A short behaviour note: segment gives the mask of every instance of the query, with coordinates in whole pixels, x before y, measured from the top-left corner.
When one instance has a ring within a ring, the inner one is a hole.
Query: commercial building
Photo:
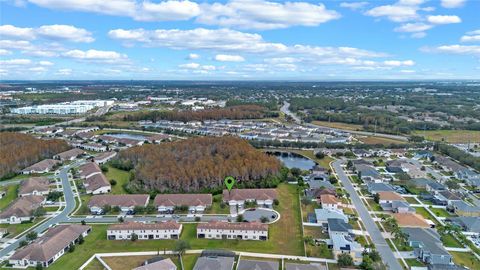
[[[12,109],[10,113],[17,114],[63,114],[61,115],[70,114],[83,114],[96,107],[100,107],[112,105],[115,101],[107,100],[84,100],[80,101],[68,102],[63,103],[46,105],[41,105],[24,107]]]

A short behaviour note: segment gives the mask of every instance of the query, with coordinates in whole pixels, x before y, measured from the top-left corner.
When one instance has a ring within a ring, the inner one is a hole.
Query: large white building
[[[11,112],[15,114],[83,114],[96,107],[102,107],[111,105],[115,102],[111,100],[81,100],[77,101],[55,104],[30,106],[12,109]]]
[[[178,223],[174,221],[166,221],[168,222],[152,223],[130,222],[115,224],[108,227],[107,232],[107,240],[130,240],[133,234],[137,235],[139,240],[169,239],[179,239],[182,229],[182,224]]]
[[[216,239],[229,239],[252,240],[268,240],[268,225],[256,222],[248,223],[247,222],[241,223],[232,223],[226,222],[210,221],[212,222],[198,224],[197,229],[197,238]]]

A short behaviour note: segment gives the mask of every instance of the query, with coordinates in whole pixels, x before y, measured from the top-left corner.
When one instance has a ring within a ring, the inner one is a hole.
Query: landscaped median
[[[184,224],[182,233],[180,239],[189,242],[191,249],[226,249],[238,251],[292,255],[301,256],[305,255],[301,225],[299,194],[296,185],[281,184],[277,189],[280,204],[274,208],[281,214],[280,220],[269,226],[269,239],[265,241],[220,240],[198,239],[196,236],[196,224],[192,223],[188,224]],[[108,225],[97,225],[89,224],[92,228],[92,232],[85,238],[85,242],[81,245],[78,245],[73,253],[68,253],[63,256],[48,269],[77,269],[91,257],[96,253],[114,252],[170,250],[174,247],[177,240],[141,240],[133,241],[127,240],[123,241],[111,240],[107,240],[106,231]]]

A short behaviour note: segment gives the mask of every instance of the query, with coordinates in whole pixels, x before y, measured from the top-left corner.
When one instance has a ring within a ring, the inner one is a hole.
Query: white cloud
[[[453,45],[444,45],[436,47],[430,48],[432,47],[427,47],[421,48],[422,51],[427,52],[449,53],[452,54],[471,55],[475,55],[480,56],[480,46],[470,45],[461,45],[455,44]]]
[[[441,5],[445,8],[455,8],[462,7],[466,1],[467,0],[441,0]]]
[[[422,32],[430,29],[434,26],[422,23],[408,23],[401,25],[401,26],[394,29],[394,31],[399,32]]]
[[[411,74],[411,73],[415,73],[417,71],[409,69],[408,69],[404,69],[399,71],[402,73]]]
[[[149,1],[144,1],[138,9],[136,15],[133,17],[137,20],[142,21],[159,21],[182,20],[187,20],[192,18],[200,14],[200,8],[198,4],[194,2],[188,1],[169,1],[165,1],[158,3],[153,3]]]
[[[194,53],[190,53],[187,58],[189,60],[199,59],[200,57],[200,55]]]
[[[66,76],[71,75],[72,71],[72,69],[66,68],[62,69],[58,69],[56,73],[54,74],[59,75],[61,75]]]
[[[422,1],[408,1],[402,0],[392,5],[388,5],[378,6],[371,9],[366,12],[365,15],[376,17],[386,17],[390,20],[396,22],[404,22],[414,20],[419,18],[417,11],[421,8],[418,6],[424,2]]]
[[[0,56],[3,56],[12,54],[12,52],[8,50],[4,49],[0,49]]]
[[[48,61],[39,61],[39,65],[44,66],[50,66],[54,65],[52,62]]]
[[[182,69],[188,70],[192,70],[203,71],[202,73],[209,72],[207,71],[212,71],[216,70],[216,67],[212,65],[202,65],[198,63],[189,63],[185,64],[182,64],[178,66]]]
[[[127,16],[133,16],[136,10],[136,5],[135,1],[129,0],[111,0],[107,1],[87,0],[28,0],[29,2],[45,8],[64,10],[69,10],[98,13],[110,15]]]
[[[425,32],[415,32],[417,33],[413,33],[409,36],[412,38],[416,38],[418,39],[423,38],[427,35],[426,34]]]
[[[360,9],[364,7],[370,3],[366,2],[342,2],[341,4],[340,2],[340,7],[347,8],[352,9],[350,10],[355,10]]]
[[[322,4],[311,4],[307,2],[293,2],[279,3],[262,0],[232,0],[225,4],[220,3],[206,4],[201,4],[202,12],[196,19],[197,22],[209,25],[217,25],[223,27],[231,27],[243,29],[257,29],[261,30],[286,28],[292,26],[315,26],[339,18],[340,14],[333,10],[329,10]]]
[[[20,66],[29,65],[33,62],[29,59],[10,59],[6,60],[0,60],[0,65],[11,66]]]
[[[0,28],[0,36],[4,36],[10,38],[26,40],[33,40],[39,37],[56,40],[63,40],[75,42],[93,42],[94,38],[92,37],[90,32],[84,29],[75,27],[70,25],[46,25],[36,28],[24,28],[18,27],[11,25],[2,25]]]
[[[478,30],[468,32],[463,36],[461,38],[461,42],[476,42],[480,41],[480,29]]]
[[[433,24],[448,24],[459,23],[462,21],[459,16],[453,15],[433,15],[427,17],[428,22],[432,23]]]
[[[47,71],[48,69],[44,67],[40,67],[42,66],[38,67],[32,67],[28,69],[29,71],[42,73]]]
[[[411,66],[415,65],[415,62],[411,60],[400,61],[396,60],[388,60],[383,62],[383,64],[386,66],[391,66],[395,67],[404,66]]]
[[[187,69],[196,69],[200,67],[200,64],[196,63],[186,63],[188,64],[183,64],[179,65],[180,68]]]
[[[243,57],[239,55],[230,55],[222,54],[218,54],[215,56],[215,60],[217,61],[224,62],[241,62],[245,61],[244,57]]]
[[[113,51],[105,51],[95,50],[91,49],[86,51],[78,50],[72,50],[62,53],[62,56],[79,60],[110,63],[120,62],[124,62],[128,59],[127,55],[123,54]]]

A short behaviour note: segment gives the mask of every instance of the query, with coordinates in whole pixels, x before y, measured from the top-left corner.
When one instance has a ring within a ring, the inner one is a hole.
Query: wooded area
[[[0,135],[0,178],[6,178],[13,175],[20,170],[44,159],[53,157],[56,154],[68,150],[69,148],[68,144],[62,140],[46,140],[38,139],[30,135],[20,133],[6,132],[2,132]]]
[[[233,106],[224,108],[219,108],[196,111],[181,111],[177,110],[173,111],[148,111],[125,115],[123,121],[132,121],[149,120],[155,122],[161,120],[180,121],[184,122],[193,121],[216,120],[225,119],[251,119],[264,118],[267,112],[266,108],[256,105],[241,105],[237,106]]]
[[[134,168],[134,179],[130,182],[128,189],[134,191],[143,191],[176,192],[183,191],[187,192],[200,191],[208,192],[222,190],[225,176],[232,176],[236,178],[239,186],[246,187],[270,187],[278,184],[278,176],[282,164],[274,157],[269,156],[254,148],[247,142],[238,138],[228,137],[213,138],[209,137],[203,137],[156,145],[145,145],[128,149],[120,152],[117,158],[112,162],[112,166],[127,169]]]

